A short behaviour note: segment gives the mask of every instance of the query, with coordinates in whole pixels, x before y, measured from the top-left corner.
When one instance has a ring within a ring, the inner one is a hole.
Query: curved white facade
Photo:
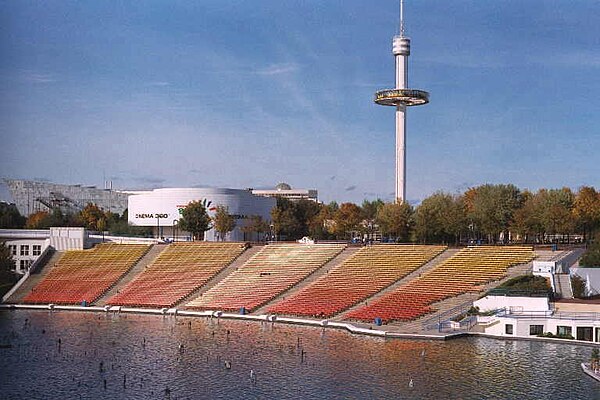
[[[213,218],[217,205],[228,207],[229,212],[236,218],[236,228],[226,236],[226,240],[239,241],[246,240],[240,228],[245,225],[252,215],[258,215],[269,222],[271,209],[276,205],[276,199],[257,196],[247,190],[218,188],[164,188],[138,194],[130,195],[128,201],[128,221],[131,225],[155,227],[158,237],[167,237],[182,236],[184,232],[177,232],[176,226],[181,216],[181,212],[191,201],[200,201],[204,203],[209,216]],[[217,239],[216,232],[212,229],[205,233],[205,240],[213,241]]]

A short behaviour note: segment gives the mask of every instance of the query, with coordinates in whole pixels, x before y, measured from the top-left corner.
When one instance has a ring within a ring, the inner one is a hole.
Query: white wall
[[[249,221],[249,217],[253,215],[260,215],[265,221],[270,221],[270,211],[276,204],[276,199],[256,196],[247,190],[211,188],[165,188],[130,196],[128,207],[128,222],[132,225],[157,227],[162,226],[162,236],[167,237],[166,233],[172,233],[173,227],[181,217],[181,212],[191,201],[201,201],[206,203],[209,216],[214,216],[217,206],[222,205],[228,207],[228,212],[236,217],[236,228],[228,234],[227,240],[242,241],[244,236],[240,229]],[[216,232],[212,229],[205,233],[205,240],[216,240]],[[178,232],[178,237],[182,232]]]
[[[525,318],[521,317],[517,318],[508,317],[498,317],[492,318],[494,321],[484,328],[485,333],[497,336],[510,337],[531,337],[537,335],[530,335],[530,325],[542,325],[544,334],[549,332],[557,335],[559,326],[571,328],[571,335],[577,339],[577,327],[591,327],[593,330],[593,342],[600,342],[600,320],[595,319],[585,320],[581,319],[551,318]],[[513,334],[506,334],[506,324],[513,324]]]
[[[87,233],[84,228],[78,227],[52,227],[50,230],[50,244],[56,251],[73,250],[80,250],[89,247],[87,241]]]
[[[506,308],[507,310],[520,311],[550,311],[550,305],[547,297],[524,297],[502,296],[498,296],[488,295],[474,302],[474,306],[478,307],[482,312]]]
[[[10,240],[5,243],[12,251],[13,258],[15,261],[15,269],[18,274],[23,274],[28,270],[30,265],[40,256],[49,245],[50,241],[47,239],[19,239],[17,240]],[[39,253],[33,253],[35,249],[39,249]],[[36,248],[33,246],[39,246]]]

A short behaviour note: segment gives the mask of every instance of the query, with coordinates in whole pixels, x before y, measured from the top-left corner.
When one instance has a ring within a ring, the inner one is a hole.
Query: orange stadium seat
[[[346,319],[365,321],[372,321],[376,318],[380,318],[385,322],[397,320],[413,320],[432,311],[430,305],[436,302],[465,293],[480,290],[481,285],[505,277],[509,267],[529,262],[535,257],[532,248],[521,246],[508,246],[504,247],[486,246],[466,247],[433,269],[376,300],[345,315]]]

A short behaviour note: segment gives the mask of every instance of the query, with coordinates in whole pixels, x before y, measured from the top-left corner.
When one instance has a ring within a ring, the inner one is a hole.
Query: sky
[[[70,1],[0,0],[0,177],[102,186],[110,179],[115,189],[145,189],[163,187],[270,188],[283,181],[295,188],[318,189],[320,201],[355,202],[377,198],[394,199],[394,109],[373,104],[375,90],[394,87],[394,61],[391,51],[392,36],[398,32],[399,0],[326,0]],[[454,194],[485,183],[512,183],[523,189],[600,186],[600,23],[600,3],[595,0],[470,0],[405,0],[405,28],[412,41],[409,63],[409,87],[430,92],[430,104],[407,110],[407,199],[414,203],[440,190]]]

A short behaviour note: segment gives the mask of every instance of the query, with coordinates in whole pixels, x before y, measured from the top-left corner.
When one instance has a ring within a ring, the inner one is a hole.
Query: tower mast
[[[429,101],[429,93],[420,90],[408,89],[408,57],[410,54],[410,38],[405,36],[404,17],[404,1],[400,0],[400,34],[393,37],[393,41],[392,52],[395,58],[395,89],[390,89],[377,91],[375,95],[375,101],[377,104],[396,107],[396,168],[395,191],[396,202],[402,202],[406,201],[406,108],[411,106],[427,104]]]

